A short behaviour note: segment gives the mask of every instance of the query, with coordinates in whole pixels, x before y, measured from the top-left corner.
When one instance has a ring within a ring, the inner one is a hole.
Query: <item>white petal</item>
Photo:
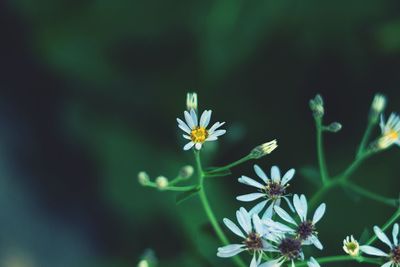
[[[284,224],[279,222],[274,221],[271,219],[266,219],[262,221],[268,228],[270,228],[272,232],[277,231],[285,233],[291,233],[295,232],[295,230]]]
[[[265,233],[265,231],[260,219],[258,215],[257,214],[253,214],[252,218],[254,227],[256,232],[257,233],[261,236],[263,236]]]
[[[324,203],[322,203],[316,210],[313,217],[313,224],[316,224],[323,216],[325,212],[326,208],[326,204]]]
[[[218,248],[217,256],[220,257],[226,258],[227,257],[231,257],[236,255],[244,250],[243,246],[245,246],[242,244],[232,244],[224,247]]]
[[[190,112],[190,114],[192,118],[193,122],[195,126],[198,126],[198,120],[196,112],[195,113],[194,109],[191,109]]]
[[[226,218],[224,218],[223,221],[228,228],[234,233],[239,236],[243,238],[247,238],[245,236],[236,224],[235,224],[230,220]]]
[[[225,124],[225,122],[219,123],[221,122],[217,122],[215,123],[214,123],[210,129],[208,131],[209,134],[211,134],[218,128]]]
[[[203,112],[200,119],[200,126],[206,128],[208,125],[210,121],[212,111],[211,110],[207,111],[207,110]]]
[[[266,183],[268,182],[268,178],[264,171],[257,165],[255,163],[254,168],[254,170],[259,177]]]
[[[272,202],[266,210],[263,216],[262,217],[263,221],[265,219],[272,218],[273,214],[274,201],[272,201]]]
[[[393,240],[394,245],[397,246],[398,244],[398,240],[399,228],[399,224],[397,223],[395,224],[394,224],[392,232]]]
[[[284,185],[287,183],[294,177],[295,171],[294,169],[290,169],[290,170],[286,172],[282,179],[281,184]]]
[[[214,136],[211,136],[207,137],[208,138],[204,141],[214,141],[218,139],[218,137]]]
[[[196,143],[195,146],[196,149],[199,150],[202,148],[202,143]]]
[[[191,140],[191,137],[187,135],[184,134],[182,135],[185,139],[190,140]]]
[[[373,228],[376,235],[380,240],[386,244],[391,248],[393,247],[388,237],[387,236],[379,227],[375,226],[373,227],[375,228]]]
[[[265,194],[263,193],[249,193],[251,194],[247,194],[236,197],[236,199],[240,201],[249,202],[260,198],[265,196]]]
[[[238,180],[238,181],[247,185],[248,185],[261,189],[265,188],[264,187],[264,186],[256,181],[246,176],[241,176]]]
[[[305,219],[305,215],[304,217],[305,212],[304,212],[302,204],[301,204],[299,196],[296,193],[293,198],[293,203],[297,213],[302,221],[306,220]]]
[[[250,217],[246,210],[243,208],[239,208],[241,209],[236,212],[237,219],[240,225],[244,231],[248,234],[252,231],[250,230],[252,230]]]
[[[190,112],[184,111],[184,114],[186,122],[190,129],[194,129],[195,127],[195,125],[190,114],[188,113]]]
[[[392,265],[392,261],[388,261],[390,262],[387,262],[380,267],[391,267],[396,265]]]
[[[262,201],[253,207],[249,212],[250,215],[257,214],[259,214],[263,208],[264,208],[268,201],[269,200],[265,200],[263,201]]]
[[[311,236],[310,240],[315,246],[317,248],[320,250],[324,249],[323,248],[323,246],[319,240],[314,234],[313,236]]]
[[[289,199],[287,197],[283,197],[283,198],[287,203],[289,207],[292,212],[295,212],[295,210]]]
[[[310,259],[307,263],[309,267],[320,267],[319,263],[312,257],[310,257]]]
[[[365,253],[369,255],[377,256],[381,256],[386,257],[388,256],[388,254],[379,249],[376,248],[371,246],[365,245],[361,246],[360,245],[360,250]]]
[[[276,182],[280,182],[281,177],[279,168],[277,166],[273,166],[271,169],[271,179]]]
[[[304,211],[304,220],[306,220],[307,216],[308,205],[307,202],[306,198],[304,194],[303,193],[300,197],[300,201],[302,206],[302,208]]]
[[[250,264],[250,267],[257,267],[256,253],[254,253]]]
[[[293,225],[297,225],[295,221],[293,219],[286,211],[281,208],[277,206],[273,209],[275,209],[275,211],[278,215],[280,217],[287,222],[293,224]]]
[[[210,133],[210,136],[214,137],[218,137],[226,133],[226,130],[217,130],[212,133]]]
[[[381,114],[380,119],[380,126],[382,133],[384,132],[385,124],[384,120],[384,116],[385,115]]]
[[[183,149],[185,150],[189,150],[190,149],[194,146],[194,143],[192,142],[190,142],[186,144]]]
[[[191,133],[191,129],[187,126],[187,124],[183,122],[183,121],[178,118],[177,119],[178,123],[178,127],[184,131],[185,132],[189,134]]]
[[[264,263],[258,266],[261,267],[280,267],[284,261],[280,259],[275,259],[277,260],[272,260]]]

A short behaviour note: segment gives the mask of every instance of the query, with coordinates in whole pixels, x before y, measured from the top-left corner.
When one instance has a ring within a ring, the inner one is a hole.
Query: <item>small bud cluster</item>
[[[311,110],[313,113],[314,118],[322,118],[324,115],[324,103],[322,98],[321,95],[317,94],[313,100],[312,98],[309,102],[309,105]]]

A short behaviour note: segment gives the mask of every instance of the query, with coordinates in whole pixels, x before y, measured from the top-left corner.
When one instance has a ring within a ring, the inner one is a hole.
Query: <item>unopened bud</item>
[[[187,110],[191,110],[192,109],[196,111],[197,111],[198,103],[197,97],[197,93],[193,92],[189,92],[191,93],[187,93],[186,103],[187,109]]]
[[[167,187],[169,182],[167,178],[163,176],[160,176],[156,178],[155,182],[157,186],[159,189],[163,189]]]
[[[150,180],[150,179],[147,173],[143,171],[142,171],[138,173],[138,180],[141,185],[147,185]]]
[[[338,122],[334,122],[332,123],[328,126],[326,127],[326,131],[327,130],[334,133],[339,132],[342,128],[342,124]]]
[[[310,110],[311,109],[315,118],[322,118],[324,114],[324,103],[322,98],[318,93],[314,98],[309,101]]]
[[[261,158],[262,157],[266,155],[271,153],[278,147],[276,138],[275,140],[265,143],[256,147],[250,152],[250,156],[255,159]]]
[[[378,94],[380,93],[376,94],[375,95],[371,105],[370,114],[370,120],[374,122],[377,122],[380,114],[383,112],[386,106],[387,101],[386,97],[382,94]]]
[[[183,178],[189,178],[193,175],[194,171],[194,169],[191,165],[187,165],[183,167],[182,167],[179,172],[179,176]]]
[[[137,267],[149,267],[150,266],[147,260],[142,260],[138,263]]]

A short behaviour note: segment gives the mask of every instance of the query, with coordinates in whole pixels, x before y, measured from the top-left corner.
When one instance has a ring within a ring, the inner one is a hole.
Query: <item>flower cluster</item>
[[[248,213],[242,206],[237,212],[237,221],[244,231],[243,233],[239,227],[230,220],[226,218],[223,220],[226,226],[234,233],[244,240],[239,244],[228,245],[218,249],[218,257],[231,257],[243,251],[248,251],[252,256],[250,267],[262,266],[263,267],[279,267],[284,263],[289,261],[295,267],[295,260],[304,260],[303,246],[313,245],[320,249],[324,248],[318,238],[318,234],[316,230],[316,223],[323,217],[326,208],[326,204],[321,204],[316,210],[311,220],[307,218],[308,205],[305,195],[293,195],[293,205],[286,196],[289,208],[294,206],[295,213],[291,215],[279,206],[276,202],[282,195],[276,198],[275,194],[269,194],[267,190],[261,197],[266,197],[267,199],[257,205]],[[277,220],[273,220],[272,212],[266,211],[260,220],[259,213],[269,200],[271,202],[270,206],[275,211],[278,216]],[[259,183],[247,177],[244,180],[242,175],[239,182],[264,190]],[[257,166],[255,166],[256,173],[263,179],[266,184],[264,187],[268,187],[270,183],[264,172]],[[282,183],[278,174],[278,169],[274,165],[273,172],[271,175],[272,181],[280,185]],[[313,257],[308,263],[309,266],[320,266]],[[285,174],[286,179],[284,181],[293,177],[294,169]],[[252,199],[249,195],[245,195],[245,198]],[[243,195],[237,198],[243,200]]]

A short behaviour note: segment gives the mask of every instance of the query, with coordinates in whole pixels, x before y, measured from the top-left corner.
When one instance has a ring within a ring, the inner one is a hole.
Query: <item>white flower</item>
[[[354,238],[352,234],[350,237],[348,235],[343,241],[343,250],[349,255],[354,257],[359,255],[360,247],[358,241],[355,239]]]
[[[269,201],[270,204],[262,217],[264,219],[271,218],[273,214],[273,210],[274,206],[280,206],[282,197],[288,204],[293,211],[293,208],[286,194],[286,190],[289,185],[288,182],[294,177],[295,171],[294,169],[291,169],[285,173],[285,174],[281,179],[281,174],[279,169],[276,165],[271,168],[271,176],[270,180],[265,173],[258,165],[254,165],[254,170],[259,178],[264,182],[260,183],[253,179],[246,176],[242,176],[237,180],[241,183],[257,188],[259,192],[242,195],[237,197],[237,200],[247,202],[253,201],[259,199],[263,200],[260,202],[250,210],[250,214],[257,214],[261,212]]]
[[[383,149],[385,149],[391,146],[391,145],[396,144],[400,146],[400,118],[397,114],[393,113],[392,112],[385,124],[383,115],[381,115],[381,117],[380,126],[382,134],[380,138],[379,138],[377,142],[378,148]]]
[[[319,263],[312,257],[310,257],[310,259],[307,263],[308,267],[320,267]]]
[[[182,135],[186,139],[191,141],[185,145],[183,149],[188,150],[194,146],[198,150],[200,150],[204,142],[209,141],[213,141],[217,140],[219,136],[225,134],[226,130],[216,130],[226,122],[216,122],[210,129],[206,129],[209,124],[211,117],[212,110],[205,110],[202,114],[199,122],[196,111],[191,108],[190,113],[186,110],[184,113],[186,123],[177,117],[178,127],[181,128],[186,134]]]
[[[279,258],[271,260],[260,265],[259,267],[279,267],[287,261],[291,261],[291,266],[294,267],[295,265],[294,261],[299,259],[304,261],[304,254],[302,250],[302,243],[299,239],[291,237],[287,237],[283,234],[276,234],[271,237],[272,247],[267,250],[270,252],[276,252],[280,254]]]
[[[234,223],[230,220],[226,218],[223,219],[223,221],[228,228],[235,234],[240,237],[244,239],[242,243],[236,244],[232,244],[222,247],[218,248],[217,256],[225,258],[234,256],[243,251],[248,251],[253,255],[250,267],[257,267],[261,260],[264,251],[268,251],[272,246],[265,240],[272,237],[272,235],[264,225],[262,225],[261,221],[257,214],[254,214],[252,217],[242,206],[236,213],[237,220],[243,231]]]
[[[399,226],[397,223],[393,226],[392,235],[393,241],[392,243],[385,233],[377,226],[374,227],[374,231],[377,237],[384,243],[389,246],[391,252],[386,253],[379,249],[371,246],[366,245],[360,247],[360,250],[365,253],[370,255],[377,256],[385,257],[390,260],[380,267],[400,267],[400,247],[398,238],[399,232]]]
[[[287,233],[295,234],[297,238],[301,240],[304,245],[314,244],[318,249],[322,250],[323,246],[319,240],[317,234],[315,225],[323,216],[327,207],[323,202],[316,210],[313,216],[313,220],[307,220],[307,214],[308,206],[307,201],[304,195],[298,196],[296,193],[293,198],[293,204],[298,215],[300,219],[300,222],[298,222],[294,219],[285,211],[281,208],[277,206],[274,207],[275,211],[278,215],[282,219],[290,224],[292,226],[286,226]],[[271,220],[264,222],[269,226],[273,228],[271,229],[282,227],[283,224],[276,223]]]

